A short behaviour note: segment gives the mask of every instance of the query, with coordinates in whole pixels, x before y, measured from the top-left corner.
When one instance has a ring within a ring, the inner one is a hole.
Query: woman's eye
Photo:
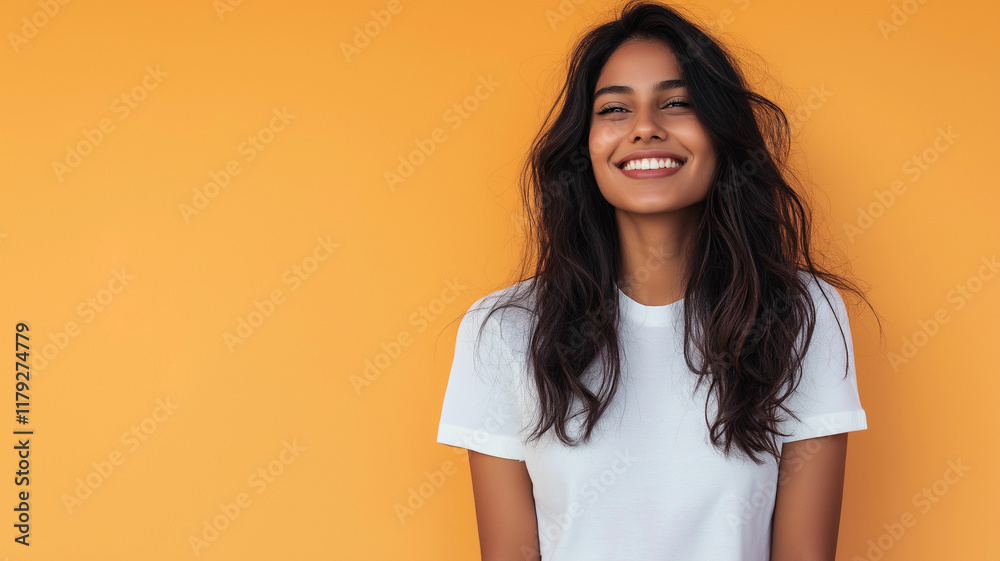
[[[608,106],[604,108],[603,108],[596,113],[599,115],[601,115],[609,113],[614,111],[617,110],[625,111],[626,110],[622,107],[618,106]]]
[[[690,103],[684,100],[672,100],[666,104],[665,108],[676,107],[686,107],[684,108],[690,107]]]

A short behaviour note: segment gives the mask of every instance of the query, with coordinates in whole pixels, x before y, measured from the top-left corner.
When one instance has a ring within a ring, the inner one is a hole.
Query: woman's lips
[[[639,169],[625,170],[618,168],[620,172],[629,177],[635,179],[657,178],[670,176],[671,175],[682,169],[683,165],[675,167],[667,167],[656,169]]]

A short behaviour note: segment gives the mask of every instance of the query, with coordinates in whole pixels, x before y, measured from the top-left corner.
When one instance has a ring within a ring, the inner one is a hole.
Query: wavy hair
[[[533,371],[540,415],[528,440],[537,439],[551,429],[566,446],[580,443],[567,432],[567,422],[582,415],[585,442],[610,404],[621,380],[618,286],[624,272],[615,209],[600,193],[587,151],[594,88],[603,66],[618,47],[628,40],[660,40],[675,54],[697,117],[708,132],[718,157],[699,223],[692,236],[690,271],[683,302],[685,362],[717,399],[717,417],[709,420],[707,401],[704,410],[712,444],[729,456],[734,447],[760,465],[759,453],[779,457],[777,441],[781,410],[796,417],[783,403],[799,384],[802,360],[813,334],[815,311],[807,284],[819,276],[834,286],[858,294],[871,307],[855,284],[814,264],[810,255],[810,211],[785,177],[794,177],[787,163],[791,132],[785,113],[776,104],[751,90],[735,58],[704,30],[672,8],[657,3],[630,0],[616,19],[595,27],[580,38],[569,60],[566,79],[527,155],[520,177],[528,240],[519,278],[533,267],[534,275],[494,306],[486,317],[505,307],[528,308],[537,320],[531,330],[527,361]],[[584,372],[593,365],[601,366],[597,392],[586,386]],[[529,295],[534,299],[530,307],[517,304]]]

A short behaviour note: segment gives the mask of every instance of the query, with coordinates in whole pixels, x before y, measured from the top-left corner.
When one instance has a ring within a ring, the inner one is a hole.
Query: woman
[[[437,441],[468,449],[483,559],[606,560],[682,559],[692,561],[835,559],[848,432],[868,428],[857,390],[847,310],[835,286],[861,294],[853,284],[819,268],[810,258],[809,212],[787,181],[788,123],[778,106],[751,91],[731,58],[711,37],[671,8],[648,2],[630,2],[616,20],[589,31],[575,47],[564,88],[532,148],[522,177],[532,242],[534,275],[476,301],[461,321]]]

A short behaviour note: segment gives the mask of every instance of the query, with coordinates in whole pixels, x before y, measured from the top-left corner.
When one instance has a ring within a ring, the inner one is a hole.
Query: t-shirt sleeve
[[[866,414],[861,405],[856,378],[853,344],[846,307],[837,289],[823,279],[818,279],[819,287],[810,276],[808,280],[816,311],[816,322],[810,344],[803,359],[801,382],[786,402],[786,406],[798,416],[798,421],[788,415],[780,430],[790,436],[781,438],[782,442],[790,442],[810,438],[867,429]],[[825,299],[820,291],[821,286],[829,301]],[[845,361],[847,368],[845,378]]]
[[[491,299],[487,296],[474,303],[461,320],[458,330],[453,361],[444,398],[436,442],[507,459],[525,460],[524,445],[520,437],[521,423],[518,413],[516,383],[517,361],[513,360],[511,348],[500,334],[498,318],[505,313],[502,309],[491,316],[476,346],[480,326],[487,313]]]

